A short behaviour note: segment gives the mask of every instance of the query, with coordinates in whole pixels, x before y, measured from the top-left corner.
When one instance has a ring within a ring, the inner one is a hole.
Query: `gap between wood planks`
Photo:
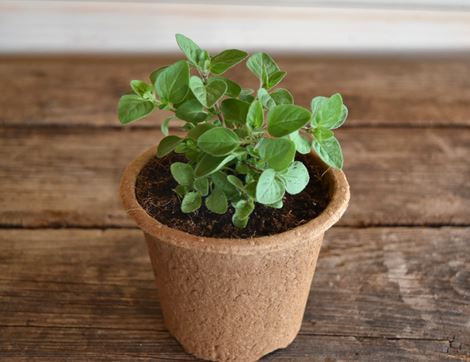
[[[67,224],[57,224],[59,225],[50,224],[42,226],[26,226],[11,224],[0,224],[0,230],[58,230],[62,229],[73,230],[95,230],[99,231],[114,230],[139,230],[139,226],[133,226],[114,224],[109,224],[105,226],[101,225],[82,225],[69,223]],[[397,228],[409,228],[413,229],[426,228],[432,229],[449,228],[463,228],[470,227],[470,224],[465,223],[461,224],[448,224],[442,223],[420,224],[394,223],[392,224],[385,224],[343,225],[332,226],[335,227],[358,230],[359,229]]]
[[[455,339],[455,335],[450,338],[437,338],[415,337],[380,336],[351,334],[325,333],[316,333],[308,331],[302,331],[302,328],[298,335],[309,336],[342,338],[353,337],[359,340],[363,339],[394,340],[424,341],[439,342],[447,342],[452,343]],[[77,329],[92,330],[96,329],[109,330],[115,330],[122,331],[122,328],[118,327],[104,327],[100,326],[99,328],[88,326],[56,326],[52,325],[30,324],[26,325],[0,324],[0,328],[39,328],[62,329]],[[146,331],[156,331],[156,328],[126,328],[126,330],[139,331],[145,332]],[[167,331],[165,328],[160,331]]]
[[[354,337],[358,339],[372,339],[395,340],[425,341],[446,342],[451,342],[455,339],[455,335],[451,338],[437,338],[415,337],[382,336],[362,335],[353,334],[321,333],[317,333],[306,331],[299,330],[299,335],[310,336],[333,337]],[[112,327],[99,327],[99,328],[88,326],[62,326],[46,325],[36,324],[20,325],[6,324],[4,325],[0,324],[0,328],[40,328],[63,329],[91,329],[114,330],[123,330],[119,327],[114,328]],[[127,330],[138,331],[155,331],[155,328],[130,328]],[[162,329],[162,331],[166,331],[166,329]]]
[[[51,124],[19,125],[3,124],[0,118],[0,129],[7,130],[60,130],[95,131],[120,131],[125,130],[129,132],[146,130],[150,132],[152,131],[161,132],[161,125],[157,124],[153,126],[142,126],[142,123],[124,126],[119,124],[117,120],[115,125],[95,125],[75,124],[65,125]],[[459,124],[449,125],[438,124],[432,125],[428,125],[408,123],[398,123],[383,125],[379,125],[371,123],[362,123],[359,125],[348,125],[347,122],[341,127],[341,130],[354,129],[408,129],[452,129],[470,129],[470,125]],[[169,127],[169,132],[182,133],[181,128],[177,127]]]

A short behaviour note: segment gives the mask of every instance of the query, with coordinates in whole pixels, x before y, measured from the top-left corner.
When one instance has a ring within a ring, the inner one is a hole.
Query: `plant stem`
[[[223,127],[227,128],[226,125],[222,112],[221,112],[219,104],[217,104],[213,107],[216,109],[218,118],[222,124],[223,126]]]
[[[219,120],[226,129],[226,124],[222,113],[221,112],[219,102],[217,102],[214,106],[214,107],[217,112],[217,116]],[[198,72],[203,81],[204,84],[207,84],[208,76],[200,71],[201,70],[197,69]]]

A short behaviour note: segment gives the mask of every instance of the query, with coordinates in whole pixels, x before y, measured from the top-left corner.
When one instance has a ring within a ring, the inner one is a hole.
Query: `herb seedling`
[[[181,210],[185,213],[195,212],[204,204],[212,213],[225,214],[231,205],[234,209],[232,220],[235,226],[245,228],[256,202],[274,208],[282,208],[284,193],[299,194],[309,183],[309,174],[305,165],[295,159],[296,153],[307,154],[313,149],[325,163],[334,168],[343,168],[343,158],[340,146],[332,131],[345,123],[348,112],[339,93],[330,96],[312,98],[310,110],[294,104],[293,96],[288,90],[276,87],[286,75],[268,54],[258,53],[251,55],[246,61],[246,66],[259,80],[258,90],[244,88],[222,75],[229,69],[245,60],[249,54],[241,50],[231,49],[212,56],[187,37],[177,33],[176,40],[187,59],[156,70],[150,74],[150,83],[138,80],[131,81],[130,85],[134,93],[122,96],[118,106],[119,120],[123,125],[144,118],[156,109],[169,110],[175,114],[165,119],[161,127],[164,137],[158,146],[157,156],[161,158],[173,152],[185,155],[187,162],[176,162],[171,165],[171,173],[178,184],[174,190],[181,199]],[[175,119],[184,121],[185,136],[169,135],[169,123]]]

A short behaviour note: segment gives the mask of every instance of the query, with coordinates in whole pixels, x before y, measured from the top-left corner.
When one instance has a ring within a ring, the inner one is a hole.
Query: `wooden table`
[[[289,74],[284,86],[292,88],[298,103],[307,106],[311,97],[341,91],[351,111],[347,126],[338,133],[346,155],[345,170],[351,184],[352,196],[350,208],[339,224],[326,234],[300,334],[290,347],[267,356],[264,360],[337,361],[470,361],[470,56],[431,58],[331,58],[281,57],[280,64]],[[4,57],[0,59],[0,139],[0,359],[6,361],[36,360],[49,361],[62,360],[85,361],[193,360],[164,329],[143,235],[124,214],[117,196],[117,186],[123,167],[138,154],[161,138],[158,125],[163,115],[121,129],[115,115],[116,103],[130,79],[144,79],[149,72],[174,58],[148,57],[131,58],[107,57]],[[232,74],[247,86],[255,82],[242,66]]]

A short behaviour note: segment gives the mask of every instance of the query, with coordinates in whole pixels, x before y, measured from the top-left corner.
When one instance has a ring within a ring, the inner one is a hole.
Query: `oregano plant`
[[[302,192],[309,182],[309,174],[306,166],[296,159],[296,153],[307,154],[313,149],[325,163],[334,168],[343,168],[343,155],[338,141],[333,132],[345,122],[348,112],[339,93],[326,97],[321,96],[313,98],[309,109],[294,104],[294,98],[288,90],[277,86],[287,75],[267,53],[258,53],[248,56],[246,52],[232,48],[212,56],[184,35],[176,34],[176,41],[187,59],[158,69],[150,74],[150,82],[135,80],[130,82],[133,93],[121,97],[118,106],[118,115],[121,123],[126,124],[144,118],[157,109],[171,111],[173,115],[165,119],[161,127],[164,137],[158,145],[157,156],[161,158],[173,152],[184,155],[185,161],[171,164],[170,171],[177,184],[174,191],[181,200],[181,210],[185,213],[194,213],[204,204],[212,213],[226,214],[231,206],[234,210],[232,220],[235,226],[245,228],[257,202],[273,208],[282,208],[285,193],[293,195]],[[225,72],[245,60],[247,68],[258,80],[258,89],[245,88],[224,76]],[[169,124],[174,120],[184,121],[182,128],[185,133],[169,134]]]

